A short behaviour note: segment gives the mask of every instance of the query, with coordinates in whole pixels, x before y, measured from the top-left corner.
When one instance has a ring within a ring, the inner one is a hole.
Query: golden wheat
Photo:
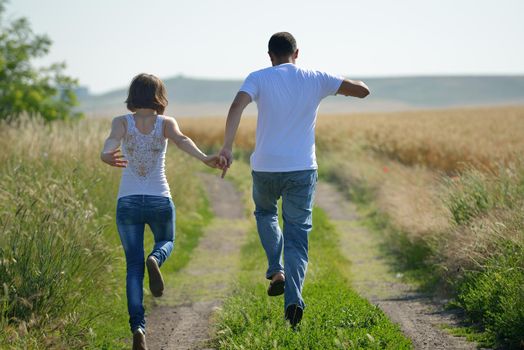
[[[524,107],[502,107],[500,108],[486,108],[418,111],[387,113],[361,113],[349,115],[319,116],[317,127],[317,144],[319,148],[331,151],[350,151],[351,143],[358,143],[369,150],[407,165],[423,165],[433,169],[451,172],[463,169],[466,163],[470,163],[491,168],[497,163],[510,159],[524,151]],[[203,118],[199,119],[180,119],[181,129],[196,141],[212,147],[219,147],[223,141],[225,118]],[[247,149],[254,149],[256,119],[248,117],[242,120],[235,142],[236,147]]]

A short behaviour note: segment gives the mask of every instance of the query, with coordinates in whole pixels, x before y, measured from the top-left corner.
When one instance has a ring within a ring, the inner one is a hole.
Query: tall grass
[[[438,258],[446,273],[451,273],[457,292],[456,305],[464,309],[471,321],[477,324],[486,334],[491,342],[514,348],[524,345],[524,163],[518,162],[510,166],[501,168],[495,172],[480,172],[475,169],[469,169],[459,178],[449,184],[446,202],[453,216],[454,224],[438,250]]]
[[[27,333],[36,333],[42,347],[68,346],[72,348],[80,348],[88,343],[90,320],[101,312],[85,305],[86,296],[96,291],[104,291],[103,276],[108,272],[109,250],[104,243],[101,231],[93,219],[96,209],[80,195],[88,185],[76,177],[74,171],[64,174],[38,169],[33,165],[12,163],[4,168],[0,183],[3,190],[0,199],[3,204],[0,225],[0,280],[2,284],[2,294],[0,306],[0,324],[4,325],[3,334],[7,337],[6,341],[26,343],[24,337]]]

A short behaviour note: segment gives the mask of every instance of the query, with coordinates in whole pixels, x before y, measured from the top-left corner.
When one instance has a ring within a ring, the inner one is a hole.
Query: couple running
[[[129,89],[126,107],[133,113],[113,119],[111,132],[104,145],[100,158],[109,165],[124,168],[118,195],[116,221],[126,258],[127,269],[126,288],[131,330],[133,334],[133,349],[145,349],[145,325],[142,288],[145,266],[148,270],[150,290],[154,297],[162,296],[164,285],[160,268],[173,249],[175,233],[175,210],[164,170],[165,154],[169,138],[177,147],[211,167],[222,169],[223,177],[233,162],[232,150],[235,136],[245,107],[254,100],[257,104],[258,112],[255,149],[251,157],[256,224],[260,238],[268,260],[268,268],[265,275],[269,281],[268,296],[284,295],[284,316],[294,328],[301,320],[305,305],[302,292],[308,261],[308,235],[312,227],[312,209],[317,176],[314,133],[318,107],[323,98],[337,94],[362,98],[370,94],[367,87],[362,81],[353,81],[321,72],[299,68],[295,64],[299,51],[293,36],[286,32],[278,32],[270,38],[268,46],[272,66],[252,73],[245,80],[231,105],[226,122],[224,145],[219,154],[207,156],[191,140],[181,132],[175,119],[163,115],[167,103],[166,90],[162,81],[153,75],[141,74],[134,78]],[[155,242],[152,252],[144,258],[144,228],[146,223],[151,227]],[[279,228],[277,202],[282,197],[283,230]]]

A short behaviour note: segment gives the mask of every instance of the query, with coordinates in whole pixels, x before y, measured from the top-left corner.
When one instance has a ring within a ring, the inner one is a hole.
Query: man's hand
[[[224,159],[224,162],[221,168],[222,169],[222,173],[221,177],[224,178],[227,172],[233,161],[233,157],[231,148],[223,147],[219,153],[220,157]]]
[[[125,157],[120,153],[120,149],[117,149],[112,151],[106,152],[102,152],[100,156],[101,160],[108,164],[112,166],[117,167],[125,168],[127,165],[128,161],[122,158]]]

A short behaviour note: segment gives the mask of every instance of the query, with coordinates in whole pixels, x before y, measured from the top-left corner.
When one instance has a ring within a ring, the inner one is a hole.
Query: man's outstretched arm
[[[339,88],[337,93],[345,96],[350,96],[354,97],[363,98],[369,95],[370,93],[369,89],[365,83],[361,81],[354,80],[344,79]]]
[[[252,100],[249,94],[245,92],[241,91],[237,93],[230,107],[227,118],[225,130],[224,146],[218,155],[223,156],[227,159],[227,166],[223,170],[222,178],[224,176],[227,170],[231,166],[233,159],[232,154],[232,150],[234,141],[238,128],[241,118],[243,112],[246,107]]]

